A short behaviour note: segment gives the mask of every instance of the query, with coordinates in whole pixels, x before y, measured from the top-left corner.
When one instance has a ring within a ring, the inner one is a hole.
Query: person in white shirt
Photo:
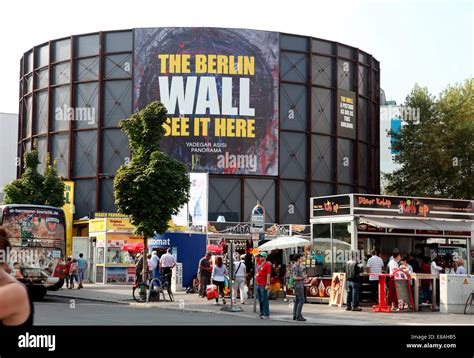
[[[388,304],[391,304],[391,308],[393,311],[397,310],[397,306],[398,302],[397,297],[394,277],[390,277],[389,283],[388,296]],[[399,268],[399,263],[401,258],[399,253],[394,253],[393,258],[389,263],[388,266],[390,275],[393,275],[395,271]]]
[[[444,270],[440,263],[441,259],[438,255],[437,255],[431,263],[431,273],[432,275],[436,275],[436,299],[438,307],[439,306],[440,294],[440,288],[439,277],[440,273]]]
[[[443,269],[440,265],[440,259],[441,258],[437,257],[431,262],[431,274],[436,276],[438,279],[440,274],[443,270]]]
[[[372,255],[367,262],[367,268],[369,274],[381,274],[384,266],[383,260],[379,256],[379,252],[378,248],[373,248]],[[369,275],[369,279],[373,300],[374,302],[378,302],[378,292],[379,276],[373,275]]]
[[[457,267],[456,270],[456,274],[461,275],[465,275],[466,273],[464,266],[464,260],[462,259],[458,259],[458,261],[456,263]]]
[[[161,274],[165,276],[168,283],[168,290],[171,291],[172,271],[172,270],[176,265],[176,261],[174,257],[171,253],[171,248],[168,248],[165,254],[162,255],[159,262],[159,266]]]
[[[234,276],[234,280],[232,288],[232,299],[233,303],[236,303],[237,293],[238,289],[240,293],[240,300],[241,304],[245,304],[246,298],[247,300],[246,293],[246,285],[245,281],[246,277],[246,267],[242,257],[235,255],[234,268],[233,274]]]

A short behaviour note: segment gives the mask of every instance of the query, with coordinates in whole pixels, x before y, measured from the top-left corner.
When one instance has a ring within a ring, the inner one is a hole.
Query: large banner
[[[209,181],[207,173],[189,173],[190,179],[190,197],[188,203],[181,207],[178,215],[172,216],[172,220],[175,225],[187,227],[190,225],[207,227],[208,219],[208,195]]]
[[[189,171],[222,174],[278,175],[278,148],[279,34],[272,32],[236,29],[206,28],[147,28],[135,29],[134,78],[134,108],[136,112],[158,98],[165,106],[168,112],[164,138],[162,142],[163,149],[186,164]]]

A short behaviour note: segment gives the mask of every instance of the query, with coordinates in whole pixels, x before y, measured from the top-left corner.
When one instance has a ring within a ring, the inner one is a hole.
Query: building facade
[[[309,197],[348,193],[379,193],[379,150],[380,64],[371,55],[357,48],[318,38],[272,32],[238,29],[194,28],[153,28],[111,31],[69,36],[41,44],[26,52],[21,60],[18,150],[20,158],[36,138],[43,167],[47,151],[51,154],[62,177],[75,182],[75,218],[86,217],[90,211],[114,212],[113,179],[118,168],[129,160],[128,138],[118,129],[119,122],[154,99],[160,99],[168,108],[168,137],[163,140],[163,148],[188,166],[189,171],[209,173],[209,220],[224,216],[227,221],[248,221],[258,199],[266,209],[266,222],[291,223],[307,223],[309,219]]]

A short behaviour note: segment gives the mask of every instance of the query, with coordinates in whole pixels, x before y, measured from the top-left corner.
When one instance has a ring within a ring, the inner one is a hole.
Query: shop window
[[[322,272],[319,272],[324,276],[332,274],[331,263],[331,233],[330,224],[313,224],[313,245],[312,250],[314,255],[319,258],[318,264],[322,264]]]
[[[344,265],[348,258],[349,253],[351,249],[351,223],[332,223],[333,229],[333,246],[332,250],[333,272],[344,272]]]
[[[124,251],[119,248],[121,247],[110,247],[108,248],[107,257],[107,263],[110,264],[132,264],[134,263],[134,259],[132,255],[130,255],[128,251]]]

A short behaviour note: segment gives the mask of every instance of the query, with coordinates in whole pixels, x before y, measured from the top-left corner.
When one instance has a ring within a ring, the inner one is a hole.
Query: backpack
[[[70,274],[77,274],[78,269],[78,265],[77,262],[73,262],[70,267]]]

